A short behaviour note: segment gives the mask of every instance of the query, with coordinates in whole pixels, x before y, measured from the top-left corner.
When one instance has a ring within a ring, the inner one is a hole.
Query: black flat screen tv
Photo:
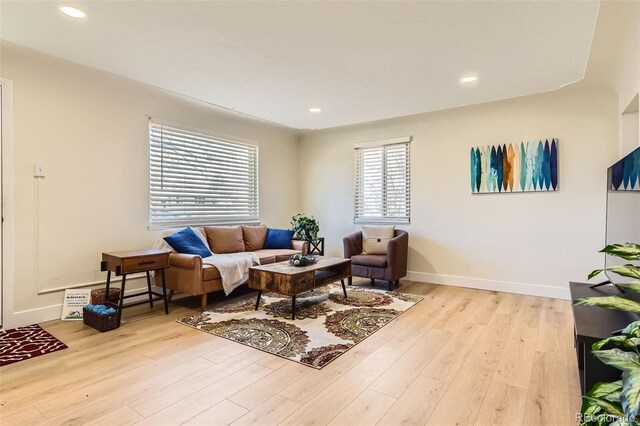
[[[606,245],[618,243],[640,243],[640,146],[608,169],[607,209],[606,214]],[[605,266],[609,267],[627,263],[632,263],[640,265],[640,262],[632,262],[605,254]],[[624,282],[630,280],[613,273],[607,272],[608,279],[613,282]],[[633,295],[633,299],[640,300],[640,295]],[[625,295],[631,297],[631,293]]]

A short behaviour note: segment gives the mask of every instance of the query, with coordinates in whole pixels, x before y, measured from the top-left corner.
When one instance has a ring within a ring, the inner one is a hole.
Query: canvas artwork
[[[611,190],[616,191],[640,191],[640,148],[639,147],[619,161],[610,168]]]
[[[558,139],[548,139],[534,142],[523,142],[515,144],[475,147],[471,148],[471,183],[472,193],[490,193],[544,191],[556,191],[558,187]]]

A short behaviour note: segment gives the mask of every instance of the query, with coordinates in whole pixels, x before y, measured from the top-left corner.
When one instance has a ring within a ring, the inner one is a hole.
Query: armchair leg
[[[388,287],[389,291],[395,290],[394,289],[395,282],[393,281],[388,281]]]
[[[167,301],[170,302],[171,302],[173,296],[175,291],[172,289],[170,289],[167,297]]]
[[[203,293],[201,296],[201,310],[204,311],[206,310],[207,302],[207,293]]]
[[[370,282],[371,286],[374,286],[375,284],[375,279],[371,279]]]
[[[353,285],[353,278],[354,277],[350,276],[348,278],[348,285],[351,285],[349,286]]]

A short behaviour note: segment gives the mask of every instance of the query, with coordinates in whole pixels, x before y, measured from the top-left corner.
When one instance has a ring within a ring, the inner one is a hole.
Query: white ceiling
[[[231,2],[139,1],[69,2],[87,12],[88,18],[82,22],[62,15],[57,8],[60,2],[2,1],[0,38],[53,55],[151,84],[234,110],[294,128],[325,128],[414,114],[552,90],[584,78],[599,5],[597,1],[425,2]],[[479,73],[480,81],[471,87],[460,87],[459,77],[468,72]],[[307,110],[314,105],[323,108],[322,114],[312,114]]]

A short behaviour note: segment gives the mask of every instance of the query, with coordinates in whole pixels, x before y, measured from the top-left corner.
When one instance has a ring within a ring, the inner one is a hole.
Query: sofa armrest
[[[358,231],[347,236],[343,238],[344,258],[350,258],[355,255],[358,255],[362,253],[362,232]]]
[[[202,269],[202,258],[198,255],[178,253],[170,253],[169,260],[169,264],[173,267],[177,267],[189,269]]]
[[[309,245],[307,241],[301,240],[292,240],[291,243],[291,249],[299,251],[304,255],[308,254]]]
[[[402,277],[406,275],[407,271],[408,245],[408,232],[397,230],[397,235],[388,242],[387,249],[387,264],[395,271],[393,275]]]

